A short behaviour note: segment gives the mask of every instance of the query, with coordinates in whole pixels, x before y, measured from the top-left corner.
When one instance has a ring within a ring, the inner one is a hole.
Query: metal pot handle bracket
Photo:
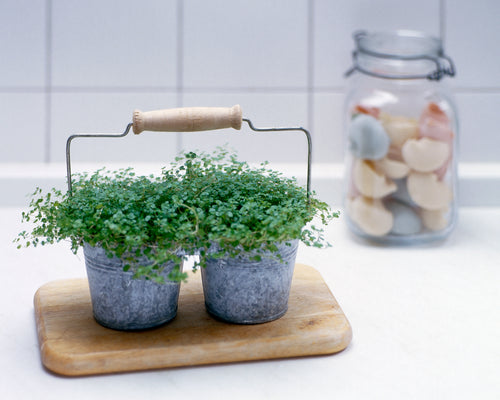
[[[310,191],[311,159],[312,147],[311,135],[307,130],[301,127],[290,127],[258,128],[254,126],[250,120],[242,117],[242,111],[239,104],[229,108],[217,107],[196,107],[167,109],[144,112],[135,109],[133,116],[133,122],[128,124],[123,133],[99,134],[78,134],[72,135],[67,139],[66,146],[66,161],[68,192],[72,195],[71,164],[71,142],[77,138],[115,138],[125,137],[132,127],[134,134],[137,135],[144,131],[183,132],[188,132],[212,130],[228,128],[241,129],[242,121],[246,122],[252,131],[261,132],[302,131],[306,135],[308,148],[307,155],[307,198],[309,201]]]

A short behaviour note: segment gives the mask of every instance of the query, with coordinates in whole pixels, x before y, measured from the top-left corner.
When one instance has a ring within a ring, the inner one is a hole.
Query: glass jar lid
[[[356,48],[353,52],[353,65],[350,70],[345,73],[347,77],[355,71],[376,77],[390,79],[419,79],[440,80],[444,75],[455,76],[455,69],[452,60],[444,54],[441,40],[417,31],[402,30],[393,32],[374,32],[358,31],[353,34]]]

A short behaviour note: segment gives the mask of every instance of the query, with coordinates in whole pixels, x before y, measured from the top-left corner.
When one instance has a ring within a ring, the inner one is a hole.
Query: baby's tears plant
[[[176,163],[170,172],[175,174],[190,195],[183,200],[195,211],[198,218],[198,226],[197,247],[202,256],[216,243],[219,252],[210,256],[236,256],[240,251],[264,250],[277,251],[276,243],[300,239],[307,245],[321,248],[328,246],[321,229],[310,223],[316,216],[321,224],[326,225],[332,219],[338,217],[338,213],[332,212],[328,205],[315,197],[315,193],[309,193],[293,179],[287,178],[280,173],[269,169],[266,162],[253,169],[248,163],[237,160],[236,156],[221,148],[213,154],[199,153],[187,153],[177,159]]]
[[[212,257],[233,256],[242,251],[262,250],[277,251],[276,243],[299,239],[307,245],[321,248],[328,246],[321,229],[310,223],[316,218],[323,226],[338,216],[327,204],[317,199],[314,193],[309,193],[293,179],[286,178],[280,173],[270,170],[265,163],[255,169],[240,161],[225,149],[219,149],[213,154],[188,152],[182,155],[158,176],[136,176],[131,168],[113,172],[100,170],[92,174],[76,174],[72,177],[73,187],[72,193],[63,193],[56,189],[44,194],[39,188],[35,191],[28,211],[22,214],[23,221],[33,223],[35,228],[30,232],[22,231],[15,241],[29,246],[44,245],[69,240],[73,253],[84,243],[103,247],[110,256],[114,255],[127,259],[125,269],[132,269],[134,276],[164,282],[160,272],[167,261],[175,261],[176,267],[169,276],[170,280],[179,281],[187,277],[180,269],[183,254],[201,254],[194,267],[204,266],[206,253],[215,247]],[[152,265],[137,265],[133,260],[140,255],[147,255]]]
[[[186,275],[180,272],[181,257],[179,251],[187,236],[195,234],[194,220],[188,208],[183,205],[180,194],[181,184],[171,175],[165,174],[160,177],[148,176],[137,176],[130,168],[113,172],[100,170],[91,175],[77,174],[73,176],[73,189],[71,194],[55,190],[45,194],[39,189],[35,191],[28,211],[22,214],[23,222],[33,222],[35,228],[30,232],[21,232],[17,240],[28,246],[43,245],[68,240],[74,253],[86,242],[92,246],[102,246],[110,256],[115,255],[128,260],[124,269],[132,269],[137,277],[142,276],[162,282],[160,272],[167,261],[175,261],[176,267],[168,278],[175,281],[184,279]],[[153,263],[148,266],[133,264],[134,256],[147,255]]]

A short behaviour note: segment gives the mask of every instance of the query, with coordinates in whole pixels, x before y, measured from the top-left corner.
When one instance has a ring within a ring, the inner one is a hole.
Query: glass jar
[[[444,54],[440,39],[411,31],[381,32],[368,33],[363,31],[354,33],[356,48],[353,54],[353,66],[346,74],[349,78],[349,86],[345,104],[345,128],[347,139],[344,205],[350,230],[360,237],[381,243],[392,244],[409,244],[433,241],[447,237],[456,223],[457,213],[457,112],[451,93],[441,78],[455,75],[452,60]]]

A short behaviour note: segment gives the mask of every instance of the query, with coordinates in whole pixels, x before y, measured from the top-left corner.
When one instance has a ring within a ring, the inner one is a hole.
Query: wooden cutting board
[[[296,264],[287,313],[279,320],[257,325],[234,325],[218,321],[210,317],[205,310],[200,273],[190,274],[187,284],[181,284],[178,314],[173,321],[160,327],[140,332],[121,332],[102,327],[93,318],[87,279],[75,279],[51,282],[39,288],[34,298],[36,320],[42,363],[50,370],[59,374],[75,376],[174,367],[315,355],[333,354],[347,347],[352,337],[351,326],[320,274],[310,266]]]

